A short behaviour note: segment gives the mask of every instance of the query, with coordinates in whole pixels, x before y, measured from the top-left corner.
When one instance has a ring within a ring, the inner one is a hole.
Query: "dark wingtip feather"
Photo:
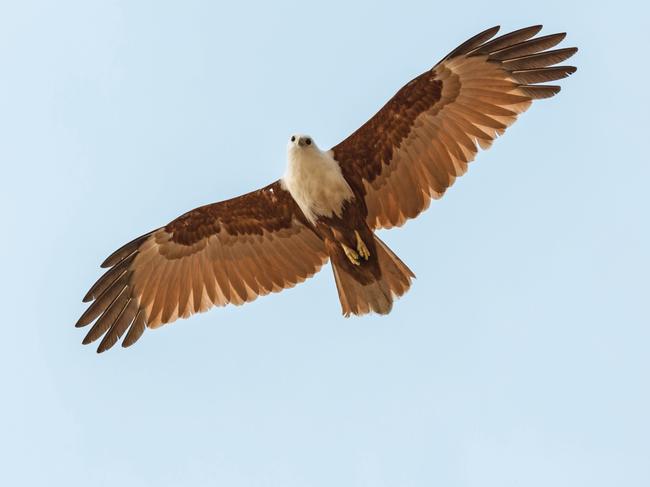
[[[523,85],[518,88],[533,99],[542,99],[549,98],[555,95],[561,91],[561,87],[557,85]]]
[[[87,344],[95,341],[107,332],[115,322],[117,322],[123,314],[131,300],[129,294],[128,287],[124,287],[121,291],[104,311],[91,328],[84,339],[83,344]]]
[[[127,285],[128,277],[126,274],[122,274],[109,288],[105,289],[97,299],[90,305],[76,322],[75,327],[82,327],[91,323],[111,305],[113,301],[122,291]]]
[[[114,282],[126,272],[127,272],[130,265],[137,255],[137,251],[136,251],[108,270],[94,283],[86,294],[83,301],[92,300],[102,294],[104,290],[108,289]]]
[[[526,55],[542,52],[555,46],[564,40],[566,33],[557,33],[534,38],[506,47],[494,52],[490,53],[489,60],[502,61]]]
[[[536,69],[522,70],[516,70],[511,72],[511,77],[516,81],[522,84],[532,84],[541,83],[563,79],[573,74],[578,69],[573,66],[556,66]]]
[[[134,321],[139,311],[137,301],[133,299],[130,299],[120,315],[113,323],[104,336],[98,347],[97,352],[101,353],[113,347]]]
[[[87,316],[88,311],[87,309],[77,321],[75,324],[75,327],[78,328],[84,327],[90,324],[97,317],[95,316],[89,319],[88,314]]]
[[[116,342],[119,338],[119,337],[114,340],[106,340],[106,335],[98,347],[96,351],[99,355],[100,354],[111,348]]]
[[[141,310],[136,316],[127,334],[122,342],[122,347],[126,348],[132,345],[141,337],[145,330],[146,326],[144,313]]]
[[[575,46],[570,48],[563,48],[555,50],[526,55],[512,59],[502,61],[502,65],[509,71],[531,69],[535,69],[552,66],[564,61],[573,56],[578,50]]]
[[[485,55],[513,45],[519,42],[522,42],[533,37],[542,30],[543,26],[540,24],[516,30],[490,40],[474,49],[469,55],[473,56],[478,55]]]
[[[500,30],[500,26],[498,25],[483,31],[464,42],[456,48],[449,53],[444,59],[449,59],[455,56],[466,53],[472,50],[486,42],[493,37]]]
[[[105,268],[112,267],[131,255],[139,248],[140,244],[146,240],[154,231],[148,233],[134,239],[121,247],[114,252],[105,259],[100,265],[101,268]]]

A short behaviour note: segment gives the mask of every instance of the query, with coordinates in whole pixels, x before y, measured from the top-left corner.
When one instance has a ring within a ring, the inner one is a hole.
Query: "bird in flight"
[[[314,275],[327,261],[331,261],[343,315],[389,314],[394,300],[408,291],[414,274],[373,232],[378,229],[397,227],[420,214],[462,175],[480,148],[487,149],[535,100],[553,97],[561,87],[544,83],[570,76],[577,68],[557,65],[572,56],[578,48],[552,49],[564,39],[564,33],[536,37],[542,25],[522,29],[494,38],[500,27],[489,28],[461,44],[434,66],[402,87],[378,112],[350,136],[329,150],[321,150],[310,135],[292,134],[287,145],[287,164],[284,176],[268,186],[235,198],[197,208],[121,247],[101,264],[107,270],[85,295],[83,302],[92,302],[75,325],[81,327],[94,323],[82,342],[88,344],[102,338],[97,352],[108,350],[126,333],[122,346],[127,347],[136,342],[144,332],[216,306],[241,305],[263,295],[289,288]]]

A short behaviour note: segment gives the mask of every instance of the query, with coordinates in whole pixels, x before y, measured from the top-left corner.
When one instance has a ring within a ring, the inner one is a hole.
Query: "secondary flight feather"
[[[84,302],[91,302],[75,326],[92,325],[82,343],[87,344],[100,339],[98,353],[111,348],[124,334],[123,347],[134,344],[147,328],[156,328],[215,306],[240,305],[267,294],[294,286],[315,274],[329,260],[332,265],[343,315],[389,314],[394,300],[408,291],[414,274],[373,232],[378,229],[395,227],[420,214],[464,173],[480,148],[487,149],[535,100],[552,97],[560,91],[560,86],[544,84],[571,75],[577,68],[557,65],[572,56],[578,48],[552,49],[566,37],[564,33],[536,37],[543,26],[532,26],[494,38],[500,27],[491,28],[464,42],[431,68],[402,87],[384,107],[354,133],[330,150],[320,150],[311,136],[292,134],[287,147],[287,167],[284,176],[266,187],[232,199],[194,209],[167,224],[128,243],[109,256],[101,266],[108,269],[85,295]]]

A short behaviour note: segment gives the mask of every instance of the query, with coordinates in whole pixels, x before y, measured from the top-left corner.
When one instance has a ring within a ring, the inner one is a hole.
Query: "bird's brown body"
[[[320,151],[309,137],[291,137],[286,176],[264,188],[230,200],[197,208],[120,248],[102,264],[110,268],[89,291],[83,301],[93,301],[76,324],[82,327],[95,321],[83,342],[89,343],[103,336],[98,352],[112,347],[125,332],[124,347],[133,344],[147,327],[154,328],[216,305],[243,304],[263,295],[291,287],[316,273],[330,259],[344,315],[389,312],[394,299],[407,292],[414,274],[373,232],[378,229],[400,226],[426,209],[432,199],[439,198],[466,169],[480,148],[485,149],[537,99],[548,98],[559,92],[559,86],[539,84],[568,76],[576,70],[570,66],[552,66],[573,56],[577,48],[551,49],[565,38],[563,34],[535,37],[542,26],[533,26],[492,39],[499,28],[488,29],[462,44],[433,67],[408,83],[374,116],[349,137],[328,151]]]

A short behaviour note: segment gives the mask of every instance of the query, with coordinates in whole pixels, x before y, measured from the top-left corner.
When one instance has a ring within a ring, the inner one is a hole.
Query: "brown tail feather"
[[[411,280],[416,275],[375,235],[375,244],[379,266],[381,271],[381,276],[367,284],[361,284],[348,269],[348,266],[337,265],[336,259],[332,259],[332,266],[343,313],[347,318],[350,314],[361,315],[373,312],[380,314],[387,314],[391,311],[394,298],[402,296],[410,288]]]

